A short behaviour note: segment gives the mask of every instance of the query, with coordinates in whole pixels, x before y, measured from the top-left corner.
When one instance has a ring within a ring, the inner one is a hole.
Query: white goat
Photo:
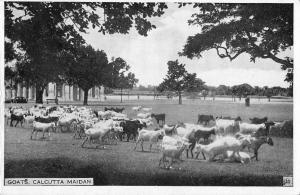
[[[182,153],[190,144],[190,143],[184,141],[179,145],[178,146],[179,142],[181,141],[177,140],[173,140],[168,138],[167,139],[163,139],[162,144],[162,156],[159,161],[159,166],[163,163],[165,168],[171,168],[171,164],[172,165],[174,160],[178,161],[182,161],[180,159],[180,157]],[[167,166],[165,166],[166,158],[169,157],[170,159],[169,165]],[[173,146],[171,143],[172,141],[174,144]],[[169,136],[164,136],[167,137]],[[180,141],[178,142],[176,141]]]
[[[153,144],[153,143],[157,143],[159,139],[159,136],[163,136],[164,134],[164,130],[160,130],[156,131],[152,130],[144,130],[144,129],[137,132],[139,133],[138,136],[134,150],[136,150],[137,145],[140,141],[141,143],[142,151],[144,151],[143,146],[143,142],[147,141],[150,142],[150,152]]]
[[[85,131],[86,137],[81,145],[81,147],[83,147],[86,141],[89,140],[90,144],[92,140],[97,140],[102,142],[104,137],[109,131],[113,129],[113,126],[114,124],[112,120],[110,120],[103,122],[99,122],[95,124],[92,128],[90,128]],[[104,149],[104,146],[103,147]]]
[[[135,106],[137,107],[132,107],[132,110],[134,111],[138,111],[143,107],[141,106]]]
[[[151,115],[151,113],[138,113],[137,116],[138,118],[145,119],[150,117]]]
[[[266,127],[264,123],[260,124],[254,124],[244,123],[240,123],[240,133],[245,134],[253,134],[259,130],[257,129],[265,129]]]
[[[236,133],[240,131],[240,121],[231,120],[223,119],[216,119],[215,124],[216,122],[216,134],[219,135],[225,136],[228,135],[235,135]]]
[[[223,155],[223,159],[231,162],[239,162],[243,164],[249,163],[251,160],[251,158],[249,154],[245,152],[242,152],[240,151],[238,156],[237,153],[233,153],[235,152],[228,150],[230,151],[226,151]]]
[[[35,118],[36,117],[32,116],[28,115],[29,116],[24,115],[23,117],[24,117],[25,122],[27,125],[28,126],[31,124],[33,124],[33,122]]]
[[[216,156],[222,154],[224,154],[226,151],[231,150],[238,155],[239,155],[239,151],[246,145],[250,145],[250,141],[247,139],[239,140],[233,137],[227,136],[225,137],[223,137],[216,140],[210,144],[206,145],[198,144],[195,145],[197,156],[198,156],[200,152],[204,153],[204,154],[208,155],[208,159],[209,161],[213,161]]]
[[[151,108],[142,108],[142,111],[147,112],[151,111],[153,109]]]
[[[183,137],[187,139],[194,133],[195,133],[195,131],[199,129],[199,125],[192,124],[186,123],[185,122],[183,127],[181,126],[177,127],[176,125],[177,129],[176,127],[176,132],[178,136]]]
[[[238,137],[239,140],[245,140],[245,139],[250,141],[250,144],[245,146],[243,146],[243,148],[248,147],[248,151],[250,151],[250,149],[252,149],[255,155],[250,158],[256,158],[257,162],[258,160],[258,151],[261,146],[266,143],[271,146],[275,145],[274,144],[272,138],[270,137],[265,136],[255,137],[248,135],[243,135]]]
[[[165,145],[176,146],[181,147],[183,143],[183,142],[187,142],[188,140],[178,136],[164,136],[162,140],[161,146],[162,148],[167,146]]]
[[[44,139],[44,134],[47,130],[48,132],[49,139],[51,135],[50,133],[50,129],[51,127],[54,132],[55,124],[54,122],[48,123],[42,123],[34,121],[33,122],[33,128],[30,139],[32,139],[32,136],[34,132],[36,132],[35,139],[37,136],[38,131],[42,131],[43,133],[43,137]]]
[[[143,119],[139,118],[135,119],[138,120],[141,124],[145,123],[147,127],[148,126],[149,126],[153,124],[152,118],[150,117],[146,118],[141,118]]]
[[[8,122],[11,118],[11,114],[9,109],[5,108],[4,112],[4,116],[6,119],[6,124],[8,124]]]
[[[59,119],[57,123],[57,127],[60,127],[61,132],[64,126],[65,127],[66,127],[68,131],[69,131],[72,124],[77,124],[78,120],[77,116],[73,115],[68,115],[65,117],[63,117]]]

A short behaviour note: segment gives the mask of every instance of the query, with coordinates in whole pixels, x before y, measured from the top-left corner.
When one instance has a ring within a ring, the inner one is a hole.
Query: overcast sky
[[[189,7],[178,8],[173,4],[168,4],[168,8],[163,16],[158,18],[153,21],[157,28],[149,32],[147,37],[141,36],[133,29],[127,35],[117,34],[111,35],[99,33],[95,30],[91,30],[88,34],[83,35],[87,43],[97,49],[104,50],[107,54],[109,58],[114,57],[121,57],[131,66],[131,70],[139,80],[138,84],[147,85],[158,85],[163,79],[167,72],[167,61],[178,59],[180,63],[186,64],[186,69],[192,73],[197,73],[198,77],[205,81],[207,85],[216,86],[223,84],[231,86],[237,84],[248,83],[253,86],[278,86],[287,87],[288,83],[284,82],[285,72],[280,69],[280,64],[267,59],[257,59],[256,63],[250,62],[247,54],[241,55],[233,61],[226,59],[222,59],[218,57],[215,50],[211,50],[204,53],[203,57],[199,59],[195,58],[191,60],[184,57],[179,57],[178,52],[182,50],[188,36],[201,32],[200,26],[190,26],[186,23],[196,11]],[[291,49],[287,54],[294,55]]]

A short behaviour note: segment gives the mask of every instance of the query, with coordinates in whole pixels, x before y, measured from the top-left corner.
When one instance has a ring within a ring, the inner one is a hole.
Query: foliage
[[[5,66],[4,75],[5,73],[5,80],[7,81],[6,86],[10,89],[14,89],[16,88],[16,84],[12,82],[14,81],[12,80],[17,80],[18,74],[17,76],[17,72],[12,69],[11,67]]]
[[[89,27],[98,28],[99,32],[112,34],[115,33],[128,33],[133,25],[140,35],[146,36],[148,31],[156,27],[147,20],[151,17],[158,17],[162,15],[167,7],[164,3],[124,3],[92,2],[5,2],[5,62],[10,61],[16,57],[16,50],[21,50],[24,54],[22,58],[17,61],[17,69],[23,78],[36,86],[37,92],[37,102],[42,104],[42,94],[45,87],[49,82],[61,82],[61,75],[65,69],[64,64],[60,63],[63,60],[59,57],[68,52],[75,53],[77,48],[86,43],[80,33],[85,33]],[[100,16],[102,12],[103,16]]]
[[[219,95],[231,95],[231,90],[230,86],[223,85],[219,85],[216,89],[216,94]]]
[[[183,50],[180,54],[189,57],[187,58],[201,57],[204,51],[215,49],[219,57],[233,60],[243,53],[250,54],[250,61],[254,62],[258,58],[270,59],[282,65],[282,69],[288,71],[285,81],[289,81],[292,86],[293,78],[293,59],[288,57],[282,58],[278,57],[279,53],[293,47],[293,4],[269,4],[250,4],[245,3],[241,4],[225,3],[195,3],[193,7],[199,9],[199,12],[195,13],[189,21],[189,25],[197,25],[201,26],[202,32],[188,38]],[[185,5],[180,3],[180,6]]]
[[[195,73],[192,74],[187,72],[184,64],[179,64],[178,60],[174,61],[170,61],[166,64],[168,64],[168,70],[167,74],[162,83],[161,82],[157,88],[157,90],[161,92],[164,91],[176,91],[179,96],[179,104],[181,104],[181,96],[182,92],[186,91],[189,92],[201,91],[204,87],[204,83],[201,79],[197,78]]]
[[[109,67],[107,57],[104,51],[95,50],[90,46],[82,46],[78,48],[75,55],[73,60],[68,64],[66,64],[66,68],[64,78],[70,85],[78,85],[82,90],[83,88],[85,98],[84,99],[84,104],[87,104],[87,96],[88,92],[92,87],[106,84],[110,75],[106,73],[109,71]]]
[[[147,85],[149,86],[138,85],[140,86],[136,88],[137,90],[142,91],[154,91],[156,87],[157,86]]]
[[[112,89],[108,87],[104,87],[104,94],[112,94],[113,92],[113,90]]]
[[[133,88],[138,81],[133,73],[129,72],[130,67],[126,62],[126,61],[119,57],[119,58],[114,59],[113,57],[112,62],[109,63],[110,71],[111,76],[110,77],[111,81],[107,83],[107,87],[108,86],[112,88],[126,89]]]
[[[245,97],[249,95],[253,94],[254,90],[252,86],[246,83],[244,83],[244,84],[232,86],[232,93],[237,96],[242,97],[242,96]]]

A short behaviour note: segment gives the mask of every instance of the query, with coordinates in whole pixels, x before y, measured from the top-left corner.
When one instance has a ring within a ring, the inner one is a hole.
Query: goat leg
[[[144,152],[143,145],[143,139],[141,142],[141,147],[143,152]]]
[[[19,121],[18,119],[15,125],[15,128],[19,122]]]
[[[206,158],[203,152],[201,152],[204,159],[205,161],[206,159]],[[198,154],[199,156],[199,153]],[[198,156],[197,157],[198,159]]]
[[[256,149],[254,152],[256,159],[257,162],[258,160],[258,151]]]
[[[51,134],[50,129],[48,129],[49,141],[50,139]]]
[[[137,145],[139,141],[140,140],[137,140],[135,145],[134,150],[136,150]]]
[[[81,145],[82,149],[85,143],[89,138],[89,136],[87,136],[82,143]]]
[[[32,140],[32,136],[35,130],[34,128],[31,133],[30,139]]]

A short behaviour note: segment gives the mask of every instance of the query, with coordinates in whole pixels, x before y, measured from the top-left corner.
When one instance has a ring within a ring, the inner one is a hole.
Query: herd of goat
[[[51,106],[35,105],[29,109],[25,109],[21,107],[12,107],[5,109],[5,117],[7,122],[11,126],[25,123],[32,128],[30,139],[36,138],[38,132],[42,132],[44,137],[46,132],[51,137],[51,130],[56,132],[71,131],[74,133],[72,138],[83,139],[81,146],[85,147],[87,143],[92,144],[96,142],[100,146],[104,147],[107,142],[116,143],[123,140],[125,137],[128,142],[131,138],[136,141],[134,149],[135,151],[139,144],[144,152],[143,142],[149,142],[151,152],[153,144],[157,144],[160,148],[162,155],[159,161],[159,167],[162,163],[165,168],[170,168],[174,161],[181,162],[182,151],[186,151],[186,157],[189,158],[189,152],[193,159],[195,153],[197,158],[201,153],[204,160],[213,161],[231,161],[243,163],[249,163],[253,157],[258,161],[258,151],[262,144],[274,145],[272,139],[269,135],[270,128],[280,126],[279,122],[268,121],[268,117],[260,118],[255,117],[250,119],[251,123],[242,122],[240,117],[233,118],[229,117],[214,117],[211,115],[198,114],[197,124],[178,122],[175,124],[165,124],[166,114],[154,114],[149,112],[153,109],[140,106],[132,107],[133,112],[138,112],[136,118],[132,119],[128,118],[127,114],[123,114],[124,108],[105,107],[103,111],[92,110],[86,107],[66,106]],[[159,126],[154,129],[148,129],[155,124],[152,123],[154,118]],[[251,157],[249,153],[252,149],[254,155]],[[243,150],[248,148],[248,153]]]

